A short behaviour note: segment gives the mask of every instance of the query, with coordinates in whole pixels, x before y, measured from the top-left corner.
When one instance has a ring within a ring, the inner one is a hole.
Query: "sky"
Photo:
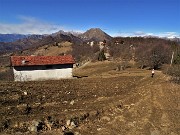
[[[0,0],[0,33],[5,34],[17,33],[20,34],[50,34],[62,30],[66,31],[83,32],[91,28],[99,28],[107,33],[112,36],[145,36],[152,35],[150,36],[173,37],[180,37],[180,0]]]

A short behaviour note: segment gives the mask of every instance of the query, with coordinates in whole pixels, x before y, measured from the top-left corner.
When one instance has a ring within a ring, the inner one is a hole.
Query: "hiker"
[[[152,77],[151,75],[152,79],[155,73],[154,68],[152,71]]]

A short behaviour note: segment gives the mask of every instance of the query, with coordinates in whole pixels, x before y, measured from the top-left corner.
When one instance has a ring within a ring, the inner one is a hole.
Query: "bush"
[[[104,50],[103,50],[101,51],[100,52],[98,58],[99,61],[103,61],[106,60],[106,57],[104,53]]]
[[[174,64],[180,64],[180,54],[179,54],[175,57],[174,62]]]
[[[167,71],[167,75],[168,74],[172,76],[172,80],[177,83],[180,83],[180,65],[172,65],[174,66],[168,67]]]

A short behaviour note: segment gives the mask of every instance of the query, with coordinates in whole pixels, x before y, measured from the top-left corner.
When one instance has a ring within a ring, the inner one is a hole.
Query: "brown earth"
[[[78,79],[66,79],[55,81],[27,82],[0,82],[0,130],[2,135],[11,134],[20,134],[61,135],[65,134],[86,135],[163,135],[180,135],[180,86],[169,81],[169,77],[156,70],[154,78],[150,78],[150,71],[148,70],[133,69],[133,68],[122,71],[115,71],[118,63],[106,62],[97,62],[95,63],[89,63],[81,67],[74,70],[74,76],[89,76]]]

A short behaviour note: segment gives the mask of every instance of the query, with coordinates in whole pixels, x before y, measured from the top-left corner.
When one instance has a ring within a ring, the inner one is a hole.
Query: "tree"
[[[151,50],[150,63],[150,67],[153,68],[157,69],[161,67],[162,64],[167,63],[168,63],[168,62],[170,59],[170,53],[168,49],[166,48],[161,44],[157,46],[153,46],[155,47]]]
[[[104,53],[104,50],[101,50],[99,54],[98,59],[99,61],[103,61],[106,60],[106,57]]]
[[[180,64],[180,54],[178,54],[175,58],[173,63],[176,64]]]
[[[158,54],[154,53],[153,53],[151,57],[151,67],[154,69],[158,69],[162,64],[161,58]]]

